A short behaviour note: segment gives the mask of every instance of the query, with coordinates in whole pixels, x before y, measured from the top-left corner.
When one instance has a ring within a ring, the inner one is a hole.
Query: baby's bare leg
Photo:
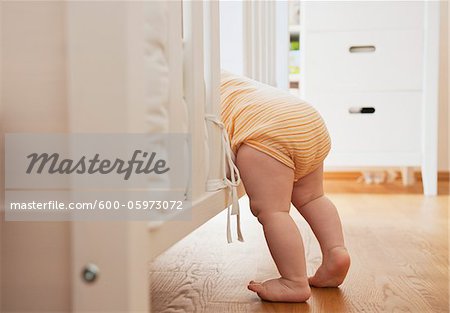
[[[266,240],[273,258],[282,278],[269,280],[262,283],[250,282],[248,288],[257,293],[263,300],[286,302],[304,302],[309,298],[311,293],[306,272],[304,250],[301,235],[295,223],[289,214],[294,175],[291,169],[268,155],[243,144],[238,151],[236,160],[250,203],[252,213],[256,216],[263,227]]]
[[[318,169],[301,179],[297,181],[294,185],[292,196],[292,202],[297,209],[310,225],[319,242],[323,257],[322,264],[317,271],[314,276],[309,279],[310,285],[318,287],[337,287],[342,283],[348,271],[350,264],[350,257],[345,247],[341,222],[336,208],[332,202],[324,196],[323,189],[323,166],[320,166]]]

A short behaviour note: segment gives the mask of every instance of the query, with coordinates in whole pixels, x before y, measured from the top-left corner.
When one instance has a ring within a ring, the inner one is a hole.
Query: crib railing
[[[116,2],[67,2],[67,60],[70,132],[146,133],[157,132],[190,133],[192,147],[191,184],[188,194],[192,203],[191,218],[186,221],[168,221],[156,228],[149,227],[149,222],[71,222],[72,261],[72,311],[106,311],[111,310],[127,312],[150,311],[148,261],[225,208],[229,202],[228,192],[224,189],[213,192],[206,191],[207,180],[220,180],[223,175],[222,167],[223,163],[220,132],[216,125],[205,121],[205,115],[220,117],[219,12],[218,1],[120,1]],[[91,284],[82,278],[81,274],[92,262],[99,268],[98,280]]]

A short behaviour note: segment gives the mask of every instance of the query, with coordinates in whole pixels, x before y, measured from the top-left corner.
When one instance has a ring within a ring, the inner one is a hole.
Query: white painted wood
[[[69,132],[116,133],[186,131],[188,127],[183,100],[184,93],[190,106],[189,130],[194,133],[194,160],[193,168],[197,174],[194,185],[193,218],[188,221],[167,222],[155,231],[150,231],[148,222],[71,222],[71,303],[73,312],[148,312],[150,307],[147,263],[151,255],[156,255],[224,209],[230,202],[228,189],[206,194],[204,188],[206,173],[204,169],[205,135],[204,115],[205,111],[204,78],[208,85],[208,111],[218,113],[219,104],[217,87],[220,79],[218,65],[218,20],[217,3],[205,3],[207,22],[206,59],[204,68],[203,43],[202,4],[187,2],[184,8],[186,55],[182,53],[181,28],[181,2],[148,1],[132,2],[75,2],[66,2],[64,7],[67,44],[67,80]],[[88,285],[80,279],[83,266],[91,262],[96,264],[100,270],[97,282]]]
[[[277,35],[276,30],[277,30],[276,23],[276,1],[267,1],[268,19],[268,27],[267,31],[269,35],[267,44],[268,48],[268,56],[267,65],[268,63],[267,80],[268,84],[273,86],[277,86],[276,66],[277,64],[276,43],[275,45]]]
[[[182,20],[182,0],[178,0],[176,1],[171,1],[166,5],[170,13],[168,16],[168,29],[167,50],[170,91],[169,96],[169,109],[170,131],[176,133],[187,133],[189,128],[187,107],[183,97],[183,59]]]
[[[224,209],[230,202],[228,189],[210,193],[205,193],[206,171],[205,167],[206,135],[204,117],[206,112],[216,114],[220,113],[218,85],[220,81],[219,62],[218,3],[183,2],[184,52],[181,41],[181,7],[179,2],[163,2],[72,3],[68,5],[69,64],[70,69],[69,100],[71,131],[111,132],[148,131],[170,131],[184,132],[188,128],[192,135],[193,155],[192,218],[188,221],[168,221],[155,228],[144,222],[74,223],[72,227],[73,275],[73,311],[149,311],[148,282],[146,263],[150,257],[158,254]],[[138,28],[148,22],[149,16],[168,32],[166,38],[161,28],[161,45],[167,45],[167,55],[160,55],[159,63],[169,70],[155,75],[155,71],[164,67],[152,69],[154,81],[146,79],[146,65],[152,64],[140,51],[155,51],[155,46],[145,46],[146,30],[151,32],[157,30],[150,27]],[[80,270],[88,261],[99,265],[101,278],[94,285],[86,286],[80,279]],[[218,177],[220,153],[217,149],[217,131],[211,129],[211,166],[210,177]],[[157,101],[145,104],[145,85],[155,84],[153,94],[163,90]],[[99,81],[109,82],[108,90],[114,85],[113,97],[95,83]],[[189,125],[183,115],[183,95],[188,107]],[[97,123],[102,112],[110,112],[113,107],[115,112],[102,119],[102,123]],[[165,94],[161,84],[169,82],[170,89]],[[86,103],[80,97],[85,94],[89,95],[92,102]],[[94,75],[86,77],[86,70],[94,70]],[[171,123],[159,124],[157,117]],[[203,5],[205,9],[205,24],[203,24]],[[88,113],[95,118],[86,120]],[[112,29],[115,36],[108,36]],[[140,119],[146,115],[150,120]],[[105,22],[99,26],[98,20]],[[115,245],[110,245],[112,239]]]
[[[4,148],[4,144],[3,140],[5,131],[4,126],[5,125],[3,120],[4,112],[4,107],[3,101],[0,101],[0,123],[2,126],[0,129],[0,136],[1,134],[0,143],[0,173],[1,177],[4,177]],[[3,229],[4,217],[4,191],[0,195],[0,232],[3,238],[0,238],[0,251],[4,251],[3,248],[4,233],[2,227]],[[0,282],[4,281],[2,276],[3,262],[3,258],[0,258]],[[3,307],[2,302],[3,293],[4,292],[0,291],[0,311]],[[4,189],[4,178],[0,179],[0,188]],[[2,92],[3,82],[0,86],[0,98],[3,99],[3,94]],[[3,34],[3,23],[0,23],[0,34]],[[3,49],[0,49],[0,60],[3,60]],[[2,3],[0,3],[0,17],[3,13],[2,7]],[[1,74],[3,76],[3,68],[0,68]],[[4,35],[0,35],[0,37]]]
[[[304,10],[308,12],[300,22],[307,27],[309,31],[348,31],[381,30],[422,29],[423,21],[423,13],[424,1],[320,1],[301,1]]]
[[[413,185],[416,181],[414,173],[414,168],[412,167],[402,167],[401,170],[402,182],[404,186],[409,186]]]
[[[367,155],[373,153],[413,153],[420,157],[421,153],[421,146],[420,142],[421,134],[421,92],[392,92],[390,93],[333,93],[315,94],[309,101],[316,107],[323,117],[331,135],[334,154],[363,154]],[[349,113],[350,108],[373,107],[376,111],[372,114]]]
[[[267,74],[269,64],[268,61],[268,53],[269,49],[268,44],[268,40],[270,35],[268,31],[269,24],[268,17],[269,19],[268,12],[268,7],[269,1],[261,1],[258,5],[259,10],[258,15],[260,35],[258,38],[259,42],[260,56],[261,57],[259,67],[260,75],[258,80],[263,82],[268,83],[268,79]]]
[[[276,81],[269,81],[273,78],[275,78],[274,70],[275,60],[276,55],[274,49],[275,27],[275,15],[274,17],[275,9],[274,2],[268,1],[266,3],[266,21],[267,19],[266,27],[266,31],[268,35],[266,44],[268,48],[267,51],[267,68],[266,75],[265,79],[272,85],[276,85]]]
[[[305,48],[307,56],[306,66],[314,68],[308,75],[308,91],[316,93],[326,90],[339,92],[344,91],[381,91],[418,90],[422,89],[422,69],[421,65],[423,46],[423,32],[419,30],[388,30],[386,31],[342,32],[325,32],[308,34],[308,40]],[[373,46],[376,50],[372,52],[350,52],[350,47],[361,47],[364,46]]]
[[[439,76],[439,40],[440,2],[430,1],[425,3],[425,33],[424,56],[423,63],[424,67],[423,84],[424,88],[423,97],[423,108],[422,112],[423,120],[423,139],[422,146],[423,150],[422,173],[422,178],[424,190],[424,194],[431,196],[437,195],[437,177],[438,151],[437,147],[438,141],[438,127],[438,89],[439,84],[438,80]]]
[[[300,21],[301,25],[299,34],[301,39],[300,52],[300,65],[299,82],[301,82],[299,85],[299,94],[301,99],[306,99],[308,87],[308,80],[306,79],[308,76],[308,67],[306,61],[309,57],[308,53],[309,39],[309,28],[308,24],[310,23],[308,18],[306,12],[310,12],[307,6],[308,1],[300,1]]]
[[[220,118],[221,109],[220,106],[220,28],[219,2],[204,2],[204,34],[205,40],[204,44],[205,52],[205,79],[206,101],[206,113]],[[221,130],[214,124],[208,123],[208,136],[209,166],[207,179],[222,179],[222,157],[223,153],[221,143]]]
[[[152,79],[156,81],[146,83],[148,86],[155,85],[159,79],[165,85],[164,90],[167,90],[168,94],[167,116],[168,122],[168,132],[177,136],[184,134],[188,139],[189,127],[188,108],[184,99],[183,80],[183,62],[182,15],[182,0],[165,2],[168,14],[166,14],[167,20],[160,23],[164,25],[166,29],[157,29],[156,25],[152,25],[155,19],[148,21],[146,29],[150,31],[157,31],[165,35],[164,50],[167,60],[167,67],[161,69],[168,72],[162,75],[152,70]],[[189,156],[189,144],[186,139],[185,144],[180,146],[179,141],[170,141],[166,142],[168,151],[177,151]],[[173,153],[169,153],[166,157],[169,163],[172,163],[172,159],[176,159],[180,156]],[[191,189],[190,180],[186,180],[185,191],[187,192]],[[169,174],[168,180],[178,181],[180,177],[173,177]],[[153,221],[152,225],[159,225],[162,221]],[[149,111],[147,115],[151,121],[153,114]],[[186,167],[185,171],[188,175],[190,169]],[[148,49],[157,50],[156,46]],[[152,110],[156,111],[158,110],[155,106]],[[147,60],[150,64],[153,60]],[[152,92],[153,95],[158,92]]]
[[[288,64],[289,56],[289,43],[290,39],[289,34],[289,7],[287,1],[275,1],[275,34],[276,34],[274,43],[276,56],[275,61],[275,69],[276,85],[277,87],[285,90],[289,90],[289,68]]]
[[[150,259],[150,250],[147,223],[143,222],[72,222],[72,249],[73,253],[72,264],[73,269],[72,276],[72,308],[73,312],[125,311],[129,312],[133,311],[148,312],[150,307],[147,263]],[[95,263],[100,269],[97,281],[91,284],[85,283],[81,278],[83,267],[89,263]]]
[[[248,38],[251,38],[252,48],[252,55],[249,56],[250,60],[244,60],[244,63],[248,63],[252,64],[252,67],[248,73],[245,73],[245,75],[255,79],[261,79],[260,74],[261,51],[260,40],[261,36],[262,36],[260,24],[260,18],[259,5],[254,2],[249,2],[251,6],[251,17],[246,16],[243,18],[250,18],[252,22],[252,28],[247,31],[249,34]],[[244,11],[244,13],[249,13]]]
[[[164,28],[166,10],[163,2],[71,2],[67,4],[68,94],[68,111],[70,123],[70,132],[100,132],[121,133],[155,131],[167,131],[167,113],[168,94],[159,88],[166,77],[164,71],[158,76],[160,80],[150,81],[154,85],[149,85],[149,72],[154,76],[160,67],[149,70],[145,52],[151,53],[152,61],[149,65],[165,66],[165,56],[154,46],[164,33],[145,33],[157,30],[143,27],[148,19]],[[71,227],[72,277],[72,311],[79,312],[120,311],[124,312],[149,311],[150,306],[148,273],[147,263],[150,259],[150,251],[147,222],[72,222]],[[88,284],[81,279],[81,272],[87,263],[95,263],[100,269],[99,277],[94,283]],[[156,102],[147,97],[147,92],[154,95]],[[145,120],[150,111],[153,121]]]
[[[183,68],[184,82],[184,94],[189,110],[189,117],[190,131],[193,137],[192,143],[193,147],[193,171],[197,174],[193,177],[192,210],[182,212],[183,216],[179,215],[177,220],[167,221],[158,225],[148,225],[149,237],[152,257],[156,256],[164,251],[231,204],[230,194],[228,189],[211,192],[206,192],[204,187],[207,178],[212,179],[221,178],[217,163],[222,164],[222,155],[220,146],[214,146],[220,143],[215,125],[208,130],[208,141],[209,159],[211,163],[210,171],[202,173],[202,177],[197,173],[203,169],[198,170],[198,166],[203,165],[207,159],[199,160],[205,150],[205,141],[200,140],[204,135],[204,122],[205,112],[220,116],[220,103],[219,86],[220,82],[219,59],[219,15],[217,2],[202,3],[189,1],[183,3],[184,64]],[[244,192],[242,185],[239,189],[239,196],[243,196]],[[224,235],[226,225],[224,219]],[[200,47],[202,51],[197,51]]]
[[[184,50],[184,64],[183,68],[184,74],[184,92],[189,114],[189,127],[192,139],[192,199],[196,199],[205,192],[206,172],[206,128],[205,119],[204,62],[203,29],[203,3],[198,1],[183,1],[183,28]]]
[[[253,53],[254,39],[251,33],[251,29],[254,27],[253,24],[254,22],[252,18],[252,3],[249,1],[242,1],[242,13],[243,19],[242,17],[243,22],[242,26],[243,40],[243,75],[247,75],[252,74],[253,65],[254,59],[252,59]]]
[[[219,1],[220,13],[220,40],[221,68],[229,71],[238,75],[242,75],[244,72],[244,55],[245,51],[244,46],[247,42],[245,38],[243,23],[249,23],[250,21],[243,19],[243,6],[249,4],[245,1]]]
[[[206,193],[193,201],[192,210],[190,211],[183,211],[184,217],[180,216],[179,220],[168,221],[156,228],[152,228],[149,232],[150,243],[151,247],[151,253],[152,257],[155,257],[163,252],[206,222],[221,212],[225,208],[231,204],[232,200],[228,189],[222,189],[220,190]],[[226,218],[224,214],[223,232],[224,236],[223,240],[226,241]],[[243,196],[245,192],[242,185],[238,189],[238,193],[239,197]]]
[[[396,166],[405,167],[422,166],[424,194],[435,195],[437,188],[437,101],[439,13],[439,2],[414,1],[370,2],[319,2],[307,1],[301,3],[301,36],[302,40],[301,67],[301,96],[319,109],[328,125],[333,140],[331,152],[326,161],[326,166],[365,167]],[[375,107],[376,113],[371,116],[345,115],[345,109],[352,107]],[[353,53],[348,51],[351,47],[374,46],[376,51]]]
[[[277,54],[274,46],[276,32],[276,3],[272,1],[245,1],[243,5],[243,13],[244,21],[243,25],[244,41],[244,75],[267,84],[275,86],[277,82],[275,67],[277,63]]]

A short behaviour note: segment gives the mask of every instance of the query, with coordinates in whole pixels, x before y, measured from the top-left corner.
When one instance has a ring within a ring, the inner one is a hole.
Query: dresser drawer
[[[422,79],[423,31],[392,31],[354,32],[339,32],[311,33],[307,35],[304,42],[305,51],[305,71],[307,78],[305,82],[307,92],[312,91],[382,91],[405,90],[421,90]]]
[[[346,1],[348,2],[340,1],[329,2],[319,1],[302,1],[302,23],[308,31],[344,31],[367,30],[406,29],[421,29],[424,19],[424,1]]]
[[[393,93],[347,93],[315,95],[305,99],[319,111],[325,121],[332,139],[332,152],[349,154],[354,153],[420,153],[421,149],[421,92]]]

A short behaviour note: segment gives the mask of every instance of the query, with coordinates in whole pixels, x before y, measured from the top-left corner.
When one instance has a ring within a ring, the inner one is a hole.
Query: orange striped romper
[[[317,111],[306,102],[286,92],[244,77],[239,76],[223,71],[221,77],[220,91],[221,95],[221,118],[229,135],[231,147],[235,155],[241,144],[245,144],[269,155],[294,170],[294,180],[296,181],[315,170],[323,161],[330,150],[331,142],[325,123]]]

